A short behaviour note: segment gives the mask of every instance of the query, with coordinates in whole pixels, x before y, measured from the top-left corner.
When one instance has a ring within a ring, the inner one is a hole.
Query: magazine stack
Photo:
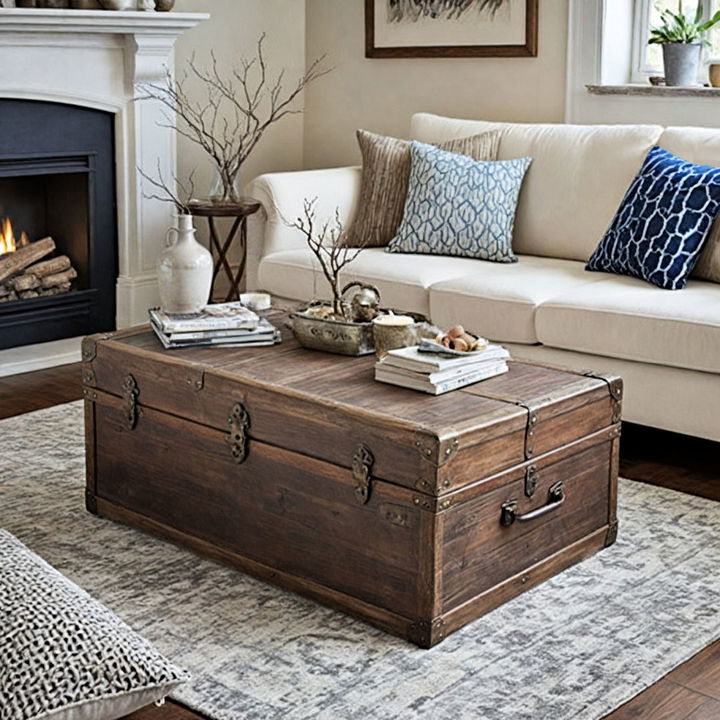
[[[421,351],[420,346],[415,346],[391,350],[375,365],[375,380],[433,394],[439,395],[509,371],[507,363],[510,356],[506,349],[498,345],[490,344],[481,351],[448,357],[435,353]]]
[[[189,314],[168,314],[157,308],[149,310],[151,327],[164,347],[168,349],[195,347],[253,347],[273,345],[281,341],[279,331],[266,319],[259,316],[239,302],[209,304],[201,313]]]

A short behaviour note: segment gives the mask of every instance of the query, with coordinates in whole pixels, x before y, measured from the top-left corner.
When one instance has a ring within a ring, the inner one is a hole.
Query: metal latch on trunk
[[[539,471],[536,465],[531,465],[526,468],[525,474],[524,491],[525,497],[531,498],[534,494],[537,488],[539,481]]]
[[[122,396],[123,410],[125,414],[125,422],[127,429],[132,430],[136,427],[138,417],[137,400],[139,393],[139,389],[136,381],[133,375],[129,373],[125,376],[122,388]]]
[[[231,454],[234,460],[237,464],[241,464],[246,460],[248,453],[248,434],[250,426],[250,416],[243,404],[238,401],[232,408],[228,419],[228,423],[230,430],[227,440],[231,449]]]
[[[366,504],[369,499],[371,491],[371,474],[374,461],[374,456],[370,449],[364,444],[360,444],[354,453],[352,467],[352,473],[356,484],[355,491],[356,498],[360,504]]]

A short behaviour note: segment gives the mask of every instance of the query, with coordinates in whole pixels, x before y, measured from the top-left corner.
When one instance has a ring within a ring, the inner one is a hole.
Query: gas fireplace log
[[[15,252],[4,255],[0,260],[0,282],[22,271],[30,265],[36,262],[50,253],[55,249],[55,243],[52,238],[48,237],[32,243],[19,249]]]
[[[69,282],[76,278],[77,278],[77,273],[73,267],[68,270],[41,278],[40,279],[40,286],[45,289],[64,284]]]
[[[13,278],[8,282],[16,292],[31,290],[37,288],[40,284],[39,279],[34,275],[22,275]]]
[[[8,302],[17,300],[18,298],[18,294],[13,291],[9,291],[11,292],[7,295],[0,295],[0,303]]]
[[[39,290],[28,290],[26,291],[22,291],[17,294],[20,299],[29,299],[36,298],[40,296]]]
[[[25,269],[24,273],[27,275],[33,275],[40,278],[62,272],[71,268],[71,261],[66,254],[61,256],[37,263]]]
[[[50,288],[44,289],[42,288],[38,289],[40,296],[50,296],[62,294],[69,292],[71,288],[71,283],[67,282]]]

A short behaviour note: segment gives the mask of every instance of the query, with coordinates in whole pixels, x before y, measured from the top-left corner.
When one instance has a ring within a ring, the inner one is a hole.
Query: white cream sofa
[[[520,260],[515,264],[499,264],[464,258],[385,253],[382,248],[365,250],[344,273],[343,280],[358,279],[378,285],[385,305],[428,314],[440,327],[460,323],[468,329],[505,344],[514,355],[574,368],[617,372],[625,378],[624,418],[629,421],[720,441],[720,285],[692,279],[682,291],[663,290],[637,279],[587,271],[583,267],[600,239],[648,150],[656,143],[688,160],[720,166],[720,130],[650,126],[590,126],[502,124],[418,114],[412,118],[411,138],[436,143],[502,127],[500,159],[528,156],[534,158],[521,191],[512,245]],[[299,217],[304,197],[318,197],[318,217],[330,217],[337,208],[347,224],[356,208],[360,177],[359,167],[262,175],[251,184],[250,193],[261,200],[266,214],[257,214],[249,226],[249,287],[261,288],[283,298],[304,300],[327,296],[326,285],[298,231],[288,228],[283,219]]]

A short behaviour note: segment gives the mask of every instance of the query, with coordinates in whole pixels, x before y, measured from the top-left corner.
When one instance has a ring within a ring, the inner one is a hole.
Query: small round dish
[[[448,348],[432,340],[427,339],[423,339],[418,347],[418,352],[430,353],[450,357],[467,357],[481,354],[488,346],[487,341],[482,338],[477,338],[482,346],[477,349],[470,351],[460,351]]]

